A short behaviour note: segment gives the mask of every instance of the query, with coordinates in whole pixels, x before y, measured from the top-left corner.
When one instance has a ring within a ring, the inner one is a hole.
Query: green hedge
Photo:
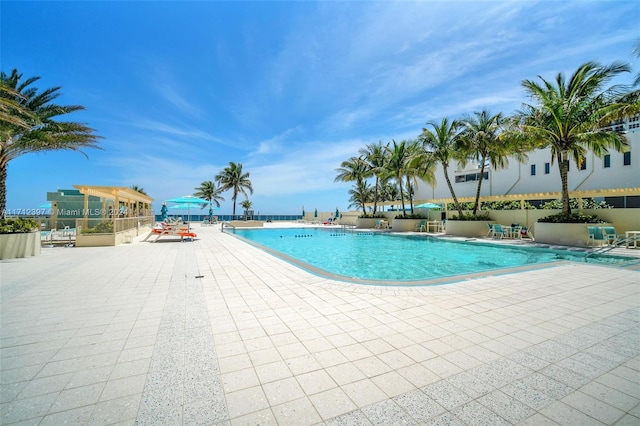
[[[607,222],[601,219],[600,219],[595,215],[587,215],[580,212],[575,212],[567,216],[566,216],[561,213],[553,215],[548,216],[538,219],[538,222],[547,223],[603,223]]]
[[[39,225],[34,219],[28,218],[12,218],[8,219],[0,219],[0,234],[21,233],[27,233],[35,231],[39,229]]]
[[[94,227],[90,228],[82,229],[82,234],[88,234],[101,233],[101,234],[105,233],[109,234],[113,233],[114,228],[113,227],[113,223],[111,222],[104,222],[100,223]]]

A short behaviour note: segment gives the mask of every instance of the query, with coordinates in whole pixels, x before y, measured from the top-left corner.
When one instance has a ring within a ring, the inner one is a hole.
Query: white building
[[[569,191],[582,191],[629,188],[640,188],[640,114],[628,120],[617,122],[612,125],[612,130],[625,132],[629,145],[629,150],[623,153],[612,150],[601,159],[592,152],[588,152],[585,163],[578,165],[572,160],[569,167],[568,179]],[[511,157],[506,168],[495,170],[489,166],[485,167],[484,179],[481,190],[481,196],[492,196],[557,192],[561,192],[561,183],[557,161],[552,161],[551,150],[545,149],[528,153],[528,159],[523,164]],[[463,169],[455,164],[450,165],[449,174],[457,198],[475,197],[480,170],[477,163],[468,163]],[[432,187],[421,182],[416,190],[415,200],[451,199],[441,165],[436,170],[436,186]],[[631,207],[640,208],[640,196],[604,197],[607,202],[615,207]]]

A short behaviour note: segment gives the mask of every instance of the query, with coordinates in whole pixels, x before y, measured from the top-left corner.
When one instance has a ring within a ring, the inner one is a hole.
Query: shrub
[[[553,215],[548,216],[538,219],[538,222],[549,223],[604,223],[605,221],[599,218],[595,215],[587,215],[580,212],[575,212],[566,217],[561,213]]]
[[[384,214],[380,213],[373,214],[371,213],[366,213],[368,214],[362,214],[359,216],[357,217],[362,218],[378,218],[383,219],[387,217]]]
[[[582,203],[582,209],[609,209],[613,207],[609,205],[604,201],[597,202],[592,198],[583,198]],[[541,205],[540,209],[562,209],[562,200],[560,199],[549,201]],[[569,202],[571,209],[578,209],[578,199],[572,198]]]
[[[452,216],[449,220],[454,220],[475,221],[489,221],[491,220],[488,213],[481,213],[474,215],[470,213],[468,214],[464,214],[464,212],[461,216],[457,215]]]
[[[82,229],[82,234],[104,233],[113,233],[113,223],[111,222],[102,222],[91,228]]]
[[[39,229],[39,225],[34,219],[30,218],[12,218],[8,219],[0,219],[0,234],[19,233],[26,233],[34,231]]]
[[[422,215],[415,213],[411,214],[401,214],[396,216],[395,219],[426,219]]]

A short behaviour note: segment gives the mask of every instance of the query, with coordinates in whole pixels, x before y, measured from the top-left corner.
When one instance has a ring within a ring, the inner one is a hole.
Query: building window
[[[607,153],[604,157],[604,168],[610,168],[610,155],[608,154]]]
[[[626,165],[631,165],[631,155],[630,151],[623,153],[623,163],[626,167]]]
[[[549,174],[550,172],[550,162],[549,164],[548,162],[544,164],[544,172],[545,174]]]
[[[469,173],[471,174],[462,175],[458,175],[454,178],[456,183],[460,183],[474,181],[480,180],[480,173]],[[489,178],[489,173],[490,172],[486,171],[482,174],[483,180],[488,180]]]
[[[536,166],[537,165],[533,164],[531,166],[531,174],[532,176],[536,175]]]
[[[586,159],[582,158],[581,157],[579,164],[579,169],[582,170],[586,170]]]

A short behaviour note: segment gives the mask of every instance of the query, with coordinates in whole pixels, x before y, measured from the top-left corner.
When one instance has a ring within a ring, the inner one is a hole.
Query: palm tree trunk
[[[7,168],[7,164],[3,162],[0,165],[0,219],[4,219],[6,216],[6,190]]]
[[[568,175],[569,161],[567,152],[558,153],[558,158],[559,169],[562,185],[562,212],[563,216],[567,217],[571,215],[570,198],[568,188]]]
[[[402,179],[400,176],[397,180],[400,191],[401,202],[402,206],[402,214],[404,217],[405,212],[404,193],[403,194],[402,183]]]
[[[407,183],[408,193],[408,197],[410,205],[410,210],[412,216],[414,214],[413,201],[413,196],[411,190],[412,190],[411,186],[411,182],[409,176],[406,177]]]
[[[454,199],[454,203],[457,210],[460,218],[463,216],[462,210],[459,202],[456,196],[447,172],[447,166],[444,166],[443,169],[446,181],[453,199]]]
[[[479,183],[478,181],[476,196],[473,211],[473,215],[475,216],[477,212],[479,205],[479,201],[484,172],[485,168],[485,159],[483,155],[482,159],[482,163],[480,172]]]
[[[378,178],[376,175],[375,183],[374,196],[373,215],[375,215],[377,210],[378,191]]]
[[[235,218],[236,212],[236,205],[237,193],[234,193],[233,198],[232,196],[233,202],[233,215]]]

